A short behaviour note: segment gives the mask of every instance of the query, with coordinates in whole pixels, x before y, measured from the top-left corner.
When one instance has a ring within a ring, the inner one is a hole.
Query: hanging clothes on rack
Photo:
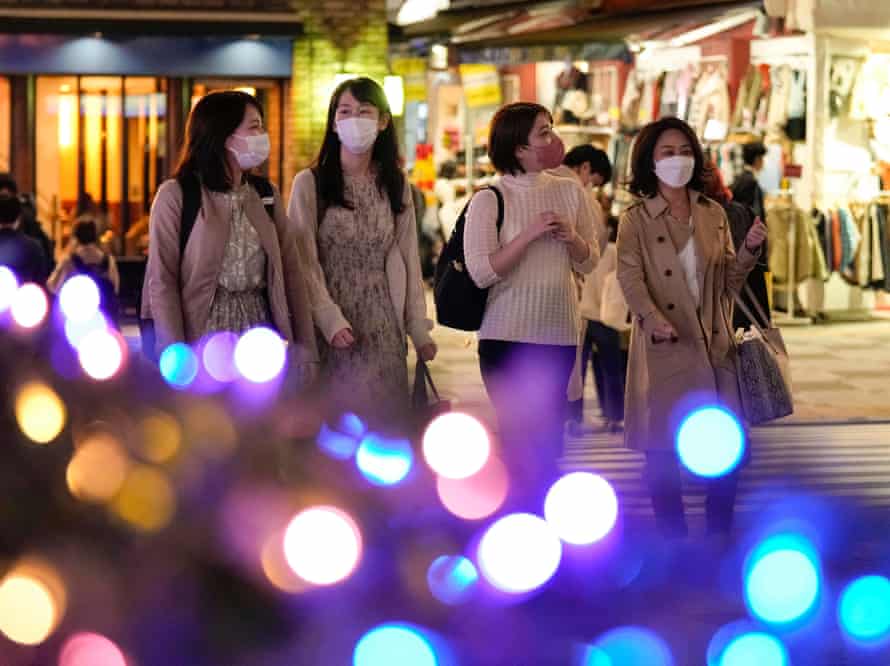
[[[770,261],[774,282],[784,284],[789,280],[789,230],[794,227],[794,254],[793,277],[795,285],[808,278],[827,280],[828,272],[814,221],[793,203],[782,202],[768,205],[767,216],[770,222],[768,226],[769,232]]]

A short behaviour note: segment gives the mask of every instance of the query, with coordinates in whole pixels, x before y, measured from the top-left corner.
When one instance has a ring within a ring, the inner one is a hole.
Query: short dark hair
[[[742,148],[742,155],[744,163],[749,166],[753,165],[757,159],[767,154],[767,150],[762,142],[749,142],[751,143],[744,144]]]
[[[18,189],[16,181],[12,174],[8,173],[0,173],[0,190],[7,190],[14,194],[18,194]]]
[[[17,196],[2,194],[0,197],[0,225],[12,225],[20,218],[21,212],[21,204]]]
[[[689,188],[699,191],[703,191],[704,158],[701,145],[694,131],[686,122],[674,117],[665,117],[643,127],[636,138],[631,157],[632,175],[628,188],[632,194],[640,197],[649,198],[656,196],[659,188],[655,169],[654,152],[657,141],[664,132],[671,130],[678,130],[687,137],[692,148],[695,165],[692,178],[688,184]]]
[[[572,168],[576,168],[586,163],[590,165],[591,172],[597,174],[601,175],[604,183],[610,182],[612,178],[612,167],[608,156],[606,152],[589,144],[582,144],[574,147],[567,153],[562,164]]]
[[[489,133],[488,154],[491,161],[496,170],[501,173],[514,175],[525,172],[516,156],[517,148],[528,145],[528,141],[536,120],[540,114],[545,113],[552,119],[550,111],[542,105],[524,102],[519,102],[504,106],[497,111],[492,119]]]
[[[263,117],[263,110],[258,100],[248,93],[233,90],[210,93],[199,100],[189,115],[186,131],[186,141],[182,151],[179,163],[175,171],[175,177],[180,178],[190,174],[197,175],[206,189],[219,192],[230,190],[234,184],[230,182],[227,160],[226,141],[242,123],[248,106],[253,106]]]
[[[83,219],[77,221],[74,225],[73,230],[73,234],[79,244],[86,245],[97,243],[98,239],[98,233],[95,221],[91,219]]]

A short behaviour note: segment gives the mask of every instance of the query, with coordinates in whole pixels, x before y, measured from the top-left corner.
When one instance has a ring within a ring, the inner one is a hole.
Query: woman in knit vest
[[[551,114],[539,104],[518,103],[505,106],[493,116],[487,151],[500,176],[495,185],[504,199],[504,218],[500,234],[497,230],[497,197],[491,190],[475,194],[468,209],[464,243],[467,267],[476,285],[489,289],[486,309],[479,335],[480,370],[496,412],[514,487],[525,496],[536,497],[556,473],[555,463],[561,451],[567,384],[574,364],[578,334],[578,300],[572,272],[591,273],[600,254],[594,235],[594,218],[588,197],[577,182],[544,173],[560,165],[565,151],[561,140],[553,131]]]

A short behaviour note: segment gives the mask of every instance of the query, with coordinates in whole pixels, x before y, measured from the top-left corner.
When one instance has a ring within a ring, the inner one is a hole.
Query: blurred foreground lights
[[[0,582],[0,631],[13,641],[25,645],[38,645],[47,639],[55,628],[60,618],[60,613],[50,589],[43,581],[29,575],[13,573]]]
[[[305,591],[309,586],[304,580],[298,577],[288,563],[284,549],[284,542],[285,530],[276,531],[271,537],[266,539],[260,554],[262,570],[271,584],[284,592],[294,594]]]
[[[685,419],[678,431],[676,441],[679,458],[683,465],[693,473],[701,477],[716,478],[730,474],[737,468],[743,458],[745,447],[745,435],[736,417],[725,409],[714,407],[709,407],[695,411]]]
[[[127,661],[122,652],[116,644],[104,636],[94,633],[81,632],[74,635],[65,642],[60,653],[59,666],[127,666]]]
[[[182,343],[175,343],[164,349],[159,359],[159,370],[166,383],[176,389],[186,389],[191,386],[197,376],[199,368],[197,357],[189,345]]]
[[[38,285],[31,283],[26,283],[19,288],[13,296],[10,308],[12,316],[17,325],[26,329],[32,329],[42,324],[48,314],[48,301],[44,290]]]
[[[104,381],[112,378],[122,369],[126,356],[126,344],[117,332],[105,328],[93,330],[82,339],[78,348],[78,355],[81,366],[85,373],[91,378],[98,381]]]
[[[439,666],[440,663],[431,641],[422,630],[407,624],[390,623],[376,627],[365,634],[356,645],[353,657],[353,666],[393,666],[397,665],[414,666]]]
[[[597,475],[584,472],[579,472],[565,475],[553,485],[547,495],[545,502],[545,516],[547,521],[563,541],[575,545],[589,545],[602,539],[611,531],[616,522],[618,514],[618,501],[614,491],[607,481]]]
[[[100,502],[110,501],[118,492],[126,479],[129,466],[128,458],[121,445],[110,434],[98,433],[88,437],[75,451],[66,471],[66,480],[71,493],[76,497],[85,501]]]
[[[355,454],[359,444],[358,440],[350,435],[344,434],[329,427],[327,424],[323,423],[316,438],[319,448],[333,458],[340,460],[348,460]]]
[[[231,383],[238,379],[238,375],[234,359],[235,349],[238,342],[238,337],[234,332],[225,331],[213,334],[203,346],[202,357],[203,364],[208,374],[216,381],[222,383]]]
[[[95,282],[89,277],[85,275],[75,275],[65,281],[58,295],[60,307],[66,319],[77,322],[88,321],[98,313],[101,300],[99,290]]]
[[[176,456],[181,448],[182,438],[182,429],[175,417],[160,411],[154,411],[141,419],[140,426],[142,437],[142,444],[141,451],[145,458],[151,462],[161,464],[168,462]]]
[[[131,469],[113,503],[113,510],[122,519],[135,529],[145,532],[153,532],[161,530],[169,524],[175,512],[176,499],[171,483],[163,473],[149,466],[138,466]]]
[[[674,666],[675,662],[668,646],[657,634],[644,628],[629,626],[611,630],[599,638],[587,653],[588,659],[584,662],[584,666]]]
[[[504,504],[509,488],[509,482],[506,467],[497,457],[491,456],[483,468],[476,474],[468,478],[456,480],[438,476],[437,483],[437,492],[440,500],[447,510],[456,516],[465,520],[480,520],[491,516]]]
[[[65,425],[67,415],[67,411],[64,404],[56,393],[47,385],[37,382],[25,384],[16,395],[15,409],[17,421],[22,432],[32,441],[39,444],[46,444],[54,440],[61,432]]]
[[[423,451],[425,459],[432,470],[440,476],[451,479],[464,479],[477,473],[485,464],[491,454],[491,446],[488,434],[484,426],[472,416],[457,412],[452,412],[438,416],[428,426],[423,437]]]
[[[458,605],[466,602],[472,597],[478,585],[479,575],[475,566],[468,558],[457,555],[449,556],[443,555],[434,560],[430,566],[427,575],[427,581],[431,592],[436,599],[447,605]]]
[[[815,606],[820,593],[821,580],[818,557],[812,544],[801,536],[783,534],[770,537],[755,548],[748,558],[745,569],[745,599],[751,613],[763,622],[778,625],[796,622],[808,614]]]
[[[841,627],[845,634],[857,644],[863,647],[877,647],[885,645],[890,639],[890,580],[882,576],[868,575],[855,580],[844,589],[839,602],[838,614]]]
[[[719,666],[788,666],[789,660],[787,651],[783,643],[774,636],[761,632],[744,633],[734,639],[726,648],[719,662]]]
[[[511,514],[500,519],[488,528],[478,545],[478,560],[481,573],[490,584],[502,592],[517,594],[527,593],[542,586],[550,580],[556,572],[561,562],[562,548],[559,538],[551,527],[540,517],[529,514]]]
[[[108,328],[108,324],[104,316],[100,311],[96,311],[90,319],[76,321],[71,319],[66,319],[64,326],[64,330],[66,338],[71,346],[76,349],[79,349],[83,341],[88,335],[97,330],[104,330]]]
[[[0,312],[5,312],[11,307],[14,297],[18,289],[18,281],[12,270],[5,266],[0,265]]]
[[[300,578],[311,584],[322,586],[338,583],[350,576],[359,563],[362,552],[362,536],[354,520],[344,512],[332,506],[318,506],[306,510],[297,515],[287,527],[284,538],[284,553],[289,566]]]
[[[410,442],[406,440],[390,439],[374,433],[370,433],[361,441],[356,454],[356,463],[361,473],[370,483],[380,486],[393,486],[404,480],[411,470],[413,463],[413,454]]]
[[[250,330],[243,334],[236,345],[234,352],[234,363],[240,375],[249,381],[257,384],[269,382],[279,376],[284,369],[286,360],[286,342],[272,329],[264,327],[259,327]]]

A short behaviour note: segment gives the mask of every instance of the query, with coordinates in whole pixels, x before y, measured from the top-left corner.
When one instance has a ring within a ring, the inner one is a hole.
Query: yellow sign
[[[393,74],[401,76],[404,81],[404,92],[405,102],[421,102],[427,100],[427,61],[423,58],[392,58],[390,65]]]
[[[460,65],[460,74],[468,108],[476,108],[500,105],[502,101],[500,80],[497,69],[494,65],[484,64],[471,64],[467,65]]]

